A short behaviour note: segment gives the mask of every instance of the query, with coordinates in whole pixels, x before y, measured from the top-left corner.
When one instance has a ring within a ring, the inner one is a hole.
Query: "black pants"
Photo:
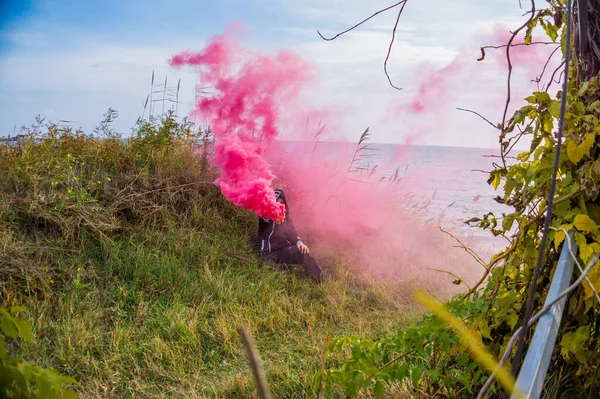
[[[277,264],[282,269],[289,269],[288,265],[297,264],[301,265],[306,273],[314,280],[317,282],[322,282],[323,278],[323,273],[321,268],[315,259],[310,254],[302,254],[296,246],[289,246],[284,248],[272,251],[263,255],[263,262]]]

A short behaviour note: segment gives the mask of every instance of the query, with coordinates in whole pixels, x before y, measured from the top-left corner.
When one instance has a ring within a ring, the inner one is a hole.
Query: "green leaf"
[[[70,389],[64,389],[62,392],[62,398],[65,399],[79,399],[79,395],[74,391]]]
[[[1,334],[0,336],[0,359],[1,359],[7,356],[7,354],[5,346],[4,338]]]
[[[542,130],[547,133],[551,133],[554,127],[553,122],[554,121],[550,114],[546,113],[545,113],[541,115],[542,125]]]
[[[580,256],[583,262],[587,265],[590,260],[599,252],[600,252],[600,244],[596,242],[588,244],[583,247],[582,247],[580,252]]]
[[[26,377],[20,369],[18,365],[10,367],[6,370],[8,373],[8,379],[13,382],[13,385],[17,387],[21,391],[26,394],[29,394],[30,392],[29,386]],[[28,396],[23,396],[26,397]]]
[[[22,339],[27,342],[31,341],[32,337],[32,328],[31,326],[25,319],[21,318],[15,318],[14,321],[16,327]]]
[[[17,313],[28,313],[28,309],[22,306],[12,306],[10,311],[13,315]]]
[[[542,25],[546,33],[550,38],[552,41],[556,41],[558,37],[558,28],[552,23],[546,23]]]
[[[504,231],[509,231],[514,223],[515,219],[518,215],[519,214],[515,212],[504,216],[502,223],[502,227]]]
[[[548,108],[548,111],[553,118],[558,119],[560,115],[560,102],[556,100],[552,100]]]
[[[356,392],[359,390],[363,383],[363,378],[362,373],[357,371],[358,372],[356,372],[351,384],[351,391]]]
[[[580,97],[584,95],[588,89],[589,85],[589,81],[584,81],[581,86],[579,91],[578,96]]]
[[[422,366],[416,366],[412,371],[411,375],[413,384],[415,388],[418,387],[418,383],[424,371],[424,367]]]
[[[376,398],[382,398],[385,392],[385,388],[383,383],[379,380],[377,380],[375,385],[374,394]]]
[[[588,215],[584,214],[580,214],[574,217],[573,225],[580,231],[585,232],[590,232],[595,231],[598,227],[596,224]]]
[[[5,336],[13,339],[17,339],[17,329],[14,320],[10,314],[4,309],[0,309],[0,328]]]
[[[407,377],[409,373],[409,367],[407,364],[403,364],[396,368],[394,373],[395,379],[400,381]]]
[[[589,339],[590,335],[590,325],[580,326],[575,332],[569,332],[564,334],[562,338],[560,343],[561,347],[561,353],[563,357],[568,358],[569,354],[574,354],[577,360],[582,363],[586,364],[586,356],[585,358],[586,351],[585,342]]]
[[[470,375],[469,375],[465,373],[460,373],[462,374],[459,374],[457,379],[460,382],[466,387],[469,392],[471,392],[472,388],[472,383]]]
[[[524,98],[528,102],[533,104],[537,102],[537,100],[536,96],[532,95]]]
[[[450,347],[450,339],[449,334],[441,332],[438,339],[444,351],[448,351]]]
[[[41,397],[48,398],[57,398],[58,394],[55,390],[53,386],[47,375],[42,374],[37,376],[36,377],[36,386],[40,393]]]
[[[489,339],[491,339],[490,330],[486,320],[484,320],[479,323],[478,324],[478,329],[482,337]]]
[[[17,367],[24,379],[26,384],[29,385],[32,381],[34,376],[34,372],[36,369],[46,371],[27,361],[20,361],[17,363]]]
[[[437,369],[432,370],[428,371],[428,375],[430,376],[431,382],[435,383],[438,380],[439,376],[439,370]]]
[[[535,96],[537,103],[543,103],[550,102],[551,100],[550,95],[546,92],[541,92],[537,91],[539,92],[533,92],[534,97]]]

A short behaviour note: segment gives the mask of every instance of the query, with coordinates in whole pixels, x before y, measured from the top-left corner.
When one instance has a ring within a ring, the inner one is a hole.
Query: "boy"
[[[309,253],[309,249],[297,234],[295,227],[289,215],[289,208],[283,190],[279,189],[274,189],[276,201],[285,205],[285,217],[282,223],[278,223],[266,218],[259,218],[258,245],[263,256],[263,262],[278,264],[283,269],[289,269],[285,265],[294,264],[300,264],[311,278],[317,282],[322,282],[323,278],[323,273],[320,266],[316,261]]]

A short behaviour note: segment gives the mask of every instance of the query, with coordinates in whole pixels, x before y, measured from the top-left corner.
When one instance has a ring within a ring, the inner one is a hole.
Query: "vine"
[[[597,293],[600,288],[600,267],[595,262],[600,251],[600,87],[598,79],[600,64],[600,37],[597,33],[600,11],[593,2],[580,1],[572,14],[565,12],[565,1],[551,0],[547,8],[537,9],[533,0],[525,23],[513,33],[504,49],[508,60],[507,97],[502,122],[496,125],[483,118],[499,130],[499,142],[502,163],[489,173],[488,183],[500,192],[495,201],[512,207],[512,212],[497,215],[492,212],[469,220],[468,224],[508,238],[510,244],[484,264],[485,270],[480,280],[464,294],[446,303],[445,307],[468,326],[471,335],[488,351],[505,361],[511,358],[518,364],[523,358],[515,356],[513,345],[524,322],[523,315],[530,289],[534,286],[533,312],[535,321],[543,311],[543,306],[562,247],[571,232],[579,251],[575,261],[581,266],[574,272],[577,283],[570,288],[551,369],[569,371],[579,393],[591,395],[600,391],[600,306]],[[431,397],[471,396],[485,384],[480,396],[500,394],[501,390],[465,348],[463,339],[448,329],[444,323],[432,315],[426,315],[418,325],[402,329],[388,337],[374,341],[351,337],[333,339],[329,347],[329,368],[317,376],[316,383],[331,391],[341,389],[350,397],[365,389],[380,397],[404,384]],[[511,100],[511,74],[510,51],[515,37],[522,31],[525,39],[521,46],[540,44],[532,40],[533,32],[538,26],[556,46],[535,81],[540,89],[524,99],[526,103],[509,118],[507,113]],[[556,179],[556,191],[549,205],[547,199],[552,179],[553,165],[557,150],[560,103],[564,96],[566,100],[564,128]],[[548,245],[542,252],[539,278],[534,281],[534,271],[543,234],[544,218],[548,211],[551,215]],[[560,75],[567,53],[567,41],[572,41],[574,50],[569,75]],[[557,78],[567,80],[567,89],[552,95],[548,91]],[[547,69],[559,48],[563,56],[561,64],[548,76]],[[516,154],[515,144],[527,138],[531,143],[528,150]],[[564,18],[571,18],[577,29],[573,35],[568,35]],[[494,48],[484,46],[480,60],[485,60],[486,51]],[[547,75],[546,85],[541,81]]]

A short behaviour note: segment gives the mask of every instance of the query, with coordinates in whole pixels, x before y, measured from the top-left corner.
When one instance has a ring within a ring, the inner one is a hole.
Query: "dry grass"
[[[251,398],[257,395],[236,328],[245,324],[254,336],[274,398],[315,397],[311,387],[312,375],[322,368],[321,359],[327,340],[338,335],[360,335],[374,339],[390,333],[419,316],[397,289],[363,281],[344,271],[335,256],[322,254],[332,281],[318,286],[291,273],[262,268],[249,240],[255,231],[255,216],[227,203],[212,182],[214,175],[198,148],[189,125],[168,117],[156,123],[142,123],[132,138],[126,141],[108,133],[103,139],[41,123],[29,129],[31,134],[17,146],[0,148],[0,304],[22,303],[30,309],[36,342],[24,347],[22,355],[46,367],[52,367],[79,380],[78,392],[85,398],[172,398]]]

